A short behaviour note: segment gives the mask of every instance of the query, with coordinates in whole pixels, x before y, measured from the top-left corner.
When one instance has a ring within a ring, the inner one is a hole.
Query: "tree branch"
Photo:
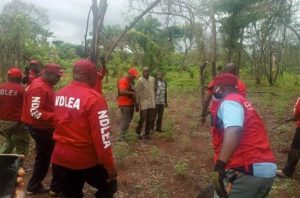
[[[113,44],[110,49],[105,58],[105,59],[107,62],[110,57],[112,53],[113,52],[117,45],[125,35],[138,21],[152,9],[159,3],[163,0],[156,0],[148,6],[146,10],[145,10],[133,20],[134,21],[130,23],[130,25],[126,27],[124,31]]]

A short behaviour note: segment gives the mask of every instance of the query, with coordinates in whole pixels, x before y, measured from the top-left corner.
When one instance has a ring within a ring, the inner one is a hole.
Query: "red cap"
[[[75,73],[84,74],[88,74],[95,73],[97,72],[96,65],[91,61],[87,59],[81,59],[77,61],[76,61],[73,66],[73,67],[77,67],[78,69],[79,70],[74,70]]]
[[[22,76],[22,72],[19,68],[13,67],[14,68],[10,68],[7,73],[8,77],[15,78],[21,78]]]
[[[44,68],[44,72],[47,73],[53,73],[57,75],[61,76],[63,75],[63,71],[60,65],[52,63],[48,63],[50,64],[46,64]]]
[[[221,74],[215,77],[213,81],[214,81],[214,86],[219,85],[230,85],[237,86],[238,81],[235,75],[233,75],[228,73],[224,73],[222,74]]]
[[[131,68],[128,70],[128,74],[130,74],[136,77],[138,77],[138,72],[135,68]]]

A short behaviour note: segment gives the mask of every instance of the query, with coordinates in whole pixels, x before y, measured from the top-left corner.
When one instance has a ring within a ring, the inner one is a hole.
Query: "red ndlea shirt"
[[[247,171],[247,166],[255,163],[270,162],[275,162],[275,158],[271,150],[268,137],[267,132],[262,120],[259,115],[249,102],[242,96],[236,93],[227,95],[219,104],[216,110],[218,110],[221,104],[224,100],[236,102],[242,105],[244,112],[244,123],[243,130],[239,145],[232,155],[229,161],[226,165],[226,168],[229,169],[238,167],[242,167],[244,166]],[[214,162],[218,159],[221,149],[223,140],[224,132],[224,128],[218,128],[218,121],[217,112],[213,113],[214,122],[213,137],[213,148],[215,153],[214,158]]]
[[[6,82],[8,83],[1,84],[0,87],[0,120],[15,121],[20,121],[21,119],[22,108],[23,104],[24,88],[20,84],[11,82]]]
[[[22,117],[22,121],[26,124],[30,125],[35,128],[46,129],[50,128],[54,128],[53,124],[53,120],[54,112],[53,114],[54,104],[54,92],[52,87],[41,77],[39,77],[30,84],[25,91],[24,97]]]
[[[55,147],[52,156],[52,163],[58,165],[72,169],[84,169],[92,167],[98,164],[102,165],[108,170],[113,170],[114,168],[110,138],[110,122],[107,114],[108,110],[106,102],[103,97],[96,92],[93,88],[81,82],[74,81],[57,92],[55,100],[55,113],[54,117],[55,129],[54,133]]]
[[[102,81],[106,73],[106,70],[103,66],[100,70],[100,71],[97,72],[97,78],[94,88],[98,93],[102,95]]]
[[[125,96],[119,96],[118,99],[118,105],[121,106],[129,106],[133,105],[133,99],[131,97]],[[121,90],[129,90],[130,86],[128,77],[124,77],[120,79],[118,83],[118,89]]]
[[[300,98],[298,98],[295,106],[294,111],[295,116],[300,116]],[[297,127],[300,127],[300,119],[298,119],[297,122]]]

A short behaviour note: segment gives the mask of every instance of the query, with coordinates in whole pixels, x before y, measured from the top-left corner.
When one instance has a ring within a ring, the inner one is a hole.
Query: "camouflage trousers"
[[[26,130],[24,124],[20,122],[16,121],[8,121],[0,120],[0,132],[1,134],[4,138],[3,142],[0,145],[0,153],[3,154],[8,154],[12,153],[21,154],[27,156],[29,150],[30,138],[29,132]]]

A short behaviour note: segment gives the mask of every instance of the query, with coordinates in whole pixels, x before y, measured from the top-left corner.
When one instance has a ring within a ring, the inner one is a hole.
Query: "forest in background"
[[[107,0],[93,0],[86,2],[91,4],[91,8],[87,15],[86,37],[82,39],[82,45],[77,45],[59,40],[53,40],[54,35],[48,28],[50,21],[45,8],[41,8],[21,0],[15,0],[5,5],[0,16],[0,62],[1,80],[4,81],[7,68],[13,65],[24,67],[30,60],[34,59],[43,63],[52,62],[58,63],[67,69],[71,66],[74,60],[87,57],[96,57],[96,63],[100,56],[106,56],[110,76],[117,77],[130,67],[135,66],[139,67],[148,66],[153,71],[161,70],[166,71],[192,71],[194,67],[200,69],[202,81],[215,75],[218,69],[228,62],[234,62],[239,65],[242,72],[253,77],[256,84],[260,84],[264,81],[273,86],[286,73],[294,74],[296,82],[300,73],[299,57],[300,51],[300,23],[299,0],[251,0],[247,1],[239,0],[157,0],[152,2],[145,0],[128,0],[128,18],[133,20],[129,24],[111,25],[103,25],[104,20],[110,21],[105,16],[108,4]],[[140,13],[144,13],[141,17]]]

